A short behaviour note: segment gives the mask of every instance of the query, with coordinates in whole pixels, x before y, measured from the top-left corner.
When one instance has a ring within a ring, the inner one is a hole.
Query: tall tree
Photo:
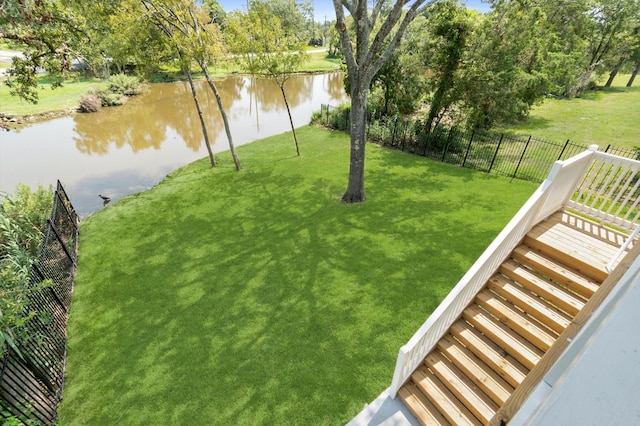
[[[576,83],[568,92],[568,96],[572,97],[586,88],[591,83],[593,74],[605,71],[607,63],[612,61],[611,55],[615,56],[616,47],[622,43],[630,26],[637,22],[637,16],[640,5],[639,0],[599,0],[592,2],[591,6],[587,13],[590,23],[590,29],[586,32],[587,50],[583,65]]]
[[[366,121],[366,111],[369,88],[374,77],[398,46],[407,27],[423,9],[423,4],[430,4],[436,0],[397,0],[390,8],[386,0],[376,0],[369,12],[369,0],[333,0],[336,17],[336,27],[340,36],[342,47],[345,57],[350,84],[351,105],[350,116],[350,165],[347,189],[341,198],[344,203],[357,203],[365,200],[364,176],[365,167]],[[351,34],[348,30],[345,11],[353,17],[355,26],[355,44]],[[377,24],[380,18],[381,24]]]
[[[214,95],[221,114],[233,159],[237,170],[242,169],[234,146],[227,115],[217,88],[210,75],[208,69],[209,62],[217,53],[213,50],[220,47],[220,41],[215,30],[215,26],[211,24],[207,25],[209,16],[195,5],[194,0],[174,0],[160,1],[142,0],[144,6],[152,23],[158,27],[166,36],[169,43],[176,51],[180,64],[188,79],[201,124],[206,145],[212,166],[215,166],[215,160],[208,137],[206,125],[191,72],[191,65],[194,61],[204,74],[210,89]]]
[[[229,46],[238,59],[251,74],[264,76],[273,80],[279,87],[287,110],[297,155],[300,155],[299,146],[288,100],[286,95],[285,84],[293,74],[308,57],[304,51],[304,44],[293,35],[286,32],[279,18],[271,13],[265,2],[253,1],[247,13],[235,12],[231,13],[227,21],[225,32]]]
[[[313,31],[312,25],[313,13],[312,1],[278,0],[251,0],[249,9],[254,9],[258,6],[265,8],[265,12],[270,15],[277,16],[280,20],[282,30],[287,37],[291,39],[295,39],[299,42],[306,44],[311,40]]]
[[[462,87],[459,83],[460,78],[459,73],[473,28],[472,18],[469,10],[461,6],[454,0],[449,0],[434,4],[427,12],[428,19],[425,23],[424,33],[429,34],[425,41],[426,45],[421,51],[430,74],[429,84],[431,91],[429,98],[429,108],[425,125],[426,130],[430,131],[433,126],[438,124],[443,117],[462,95]]]

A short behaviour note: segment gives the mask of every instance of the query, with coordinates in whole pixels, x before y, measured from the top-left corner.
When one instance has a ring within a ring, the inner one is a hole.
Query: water
[[[57,178],[63,183],[79,215],[84,216],[102,208],[102,201],[97,194],[107,195],[114,201],[126,195],[147,189],[158,183],[170,171],[207,155],[198,118],[188,82],[151,84],[147,92],[131,99],[123,106],[108,108],[94,114],[78,114],[34,124],[16,131],[0,132],[0,191],[11,193],[19,182],[35,187],[39,184],[54,186]],[[280,90],[273,81],[240,76],[231,76],[216,83],[229,118],[234,144],[240,145],[262,138],[291,130]],[[307,124],[313,111],[319,110],[322,103],[338,104],[346,100],[340,73],[294,76],[285,86],[295,127]],[[204,81],[198,81],[199,95],[204,108],[208,131],[214,152],[228,151],[228,142],[217,106]]]

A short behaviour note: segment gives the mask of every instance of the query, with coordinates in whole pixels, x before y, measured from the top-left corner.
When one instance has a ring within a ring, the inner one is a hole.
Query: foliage
[[[102,91],[99,95],[100,104],[105,107],[118,106],[123,105],[126,101],[126,96],[118,93],[113,93],[110,91]],[[96,112],[94,111],[83,111],[86,112]],[[82,110],[82,104],[81,107]]]
[[[224,124],[231,152],[235,152],[227,117],[219,94],[209,72],[209,67],[225,56],[224,47],[218,32],[218,25],[213,23],[210,15],[192,0],[146,0],[142,1],[126,0],[113,19],[114,25],[121,29],[122,43],[134,51],[144,38],[145,50],[148,56],[138,56],[137,59],[140,67],[148,73],[157,71],[158,60],[169,62],[178,67],[187,78],[198,115],[204,140],[212,167],[216,164],[207,129],[206,121],[193,80],[192,66],[196,65],[203,73],[218,105]],[[240,164],[235,153],[236,168],[240,171]]]
[[[229,15],[225,35],[226,41],[232,53],[236,54],[239,62],[252,74],[263,75],[275,80],[279,85],[288,79],[301,65],[308,57],[305,51],[305,45],[287,33],[280,19],[276,16],[271,14],[265,3],[257,1],[252,4],[248,13],[234,12]]]
[[[13,57],[11,67],[8,71],[8,77],[4,82],[11,88],[11,94],[33,103],[38,102],[38,82],[36,74],[39,69],[44,69],[49,73],[58,77],[63,77],[69,74],[73,60],[80,56],[80,52],[89,45],[85,19],[74,10],[71,3],[58,0],[20,2],[16,1],[2,1],[0,11],[0,39],[7,40],[18,43],[22,46],[22,56]],[[62,80],[58,79],[53,87],[60,85]]]
[[[229,15],[225,32],[225,36],[231,51],[246,70],[255,75],[263,75],[275,81],[281,90],[289,118],[297,154],[300,155],[297,137],[293,123],[284,85],[293,73],[297,71],[304,62],[308,60],[304,43],[300,41],[296,35],[287,30],[287,26],[283,24],[278,16],[272,14],[268,6],[269,2],[253,1],[248,13],[235,12]]]
[[[210,18],[210,23],[215,24],[223,28],[225,27],[227,13],[217,0],[205,0],[202,2],[204,10],[208,13],[208,15]]]
[[[52,207],[53,193],[51,188],[47,189],[41,186],[33,193],[27,185],[20,185],[16,188],[14,196],[3,194],[0,206],[0,356],[7,349],[7,344],[14,347],[18,339],[27,337],[24,333],[23,326],[35,313],[26,311],[30,295],[49,283],[47,282],[37,284],[31,282],[31,266],[39,256],[42,242],[44,225]]]
[[[111,93],[123,95],[127,96],[131,96],[138,95],[141,91],[141,83],[139,78],[134,76],[129,76],[122,73],[116,75],[110,76],[108,80],[108,89]]]
[[[455,0],[436,3],[425,12],[426,17],[421,25],[417,26],[420,30],[417,35],[412,31],[413,37],[409,43],[409,49],[417,51],[423,62],[429,71],[430,77],[427,82],[429,91],[428,100],[429,108],[425,122],[425,126],[430,129],[439,123],[446,114],[451,114],[451,110],[460,100],[464,92],[464,85],[460,84],[461,76],[465,69],[463,63],[465,59],[465,51],[468,47],[474,27],[473,16],[469,10],[460,6]]]
[[[309,28],[308,22],[312,20],[313,12],[312,1],[278,0],[251,0],[249,4],[249,10],[263,8],[266,15],[278,17],[281,30],[286,38],[305,45],[312,39],[312,32]]]
[[[368,145],[369,201],[356,206],[338,202],[344,185],[342,172],[348,161],[348,135],[307,127],[299,129],[304,156],[291,156],[289,133],[239,147],[245,167],[242,173],[235,173],[230,153],[219,154],[219,167],[212,169],[205,158],[174,172],[151,190],[128,197],[81,221],[80,261],[69,322],[67,376],[59,414],[59,424],[114,425],[126,419],[128,424],[266,424],[323,425],[345,424],[388,386],[399,347],[411,336],[534,190],[535,185],[491,176]]]

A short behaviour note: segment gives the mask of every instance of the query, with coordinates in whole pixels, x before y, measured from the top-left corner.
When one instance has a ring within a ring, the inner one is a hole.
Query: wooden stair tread
[[[484,362],[512,386],[516,387],[522,382],[529,371],[527,368],[497,345],[468,324],[463,320],[459,320],[453,324],[450,330],[456,339],[462,342],[470,351]]]
[[[476,296],[476,302],[483,307],[501,322],[543,351],[548,350],[554,342],[557,337],[551,334],[550,330],[546,329],[542,326],[534,319],[517,310],[514,306],[496,296],[496,295],[485,289]]]
[[[563,265],[559,264],[548,257],[537,251],[524,245],[519,245],[512,254],[513,258],[539,272],[557,282],[569,288],[587,299],[591,297],[599,287],[597,283]]]
[[[560,222],[580,232],[590,236],[608,244],[619,247],[625,242],[629,235],[606,226],[604,226],[592,220],[564,211],[552,215],[547,222],[551,223]]]
[[[424,363],[456,397],[466,407],[473,413],[475,417],[485,424],[490,420],[499,408],[497,404],[493,401],[452,363],[439,353],[433,350],[425,359]]]
[[[537,249],[550,256],[600,282],[604,281],[608,275],[606,265],[616,252],[617,248],[599,240],[580,233],[572,228],[561,223],[551,226],[543,222],[532,229],[524,238],[524,242],[527,246]]]
[[[525,378],[549,350],[553,353],[558,348],[557,339],[571,324],[572,320],[598,290],[600,285],[608,276],[605,266],[627,237],[623,234],[566,212],[559,212],[534,227],[506,259],[453,324],[398,392],[399,396],[421,423],[431,425],[472,425],[488,423],[521,393],[520,384],[527,387],[530,381],[538,378]]]
[[[413,382],[409,382],[402,387],[398,392],[398,395],[403,402],[417,419],[424,425],[448,426],[451,424],[446,419],[428,399],[424,395]]]
[[[418,387],[436,407],[441,414],[446,417],[449,422],[455,425],[483,425],[447,388],[433,373],[429,371],[424,364],[416,369],[412,376],[412,380]]]
[[[477,305],[470,305],[463,311],[463,317],[471,324],[499,346],[504,349],[511,355],[529,369],[533,368],[543,355],[543,352],[524,339],[514,333],[507,327],[501,323]]]
[[[518,307],[528,314],[559,334],[568,326],[571,320],[567,315],[556,309],[523,287],[509,280],[500,274],[496,274],[488,282],[487,287]]]
[[[499,269],[500,272],[517,282],[539,296],[549,301],[572,316],[576,315],[587,301],[582,300],[576,295],[547,280],[543,279],[536,275],[528,269],[511,260],[506,260]]]
[[[445,335],[438,343],[438,349],[449,359],[486,394],[496,403],[500,406],[504,404],[515,388],[510,385],[498,374],[451,335]]]

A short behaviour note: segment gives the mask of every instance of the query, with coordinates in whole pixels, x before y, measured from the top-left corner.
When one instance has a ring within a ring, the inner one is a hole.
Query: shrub
[[[33,193],[27,185],[19,185],[13,198],[3,193],[0,205],[0,313],[0,357],[9,345],[15,348],[15,340],[22,338],[26,338],[24,324],[36,314],[27,310],[30,296],[44,286],[50,282],[35,283],[31,282],[31,266],[36,260],[41,249],[44,225],[52,207],[53,193],[51,188],[47,189],[41,186]]]
[[[102,104],[101,97],[98,93],[90,93],[89,94],[83,95],[80,101],[79,111],[85,113],[90,113],[99,111]]]
[[[139,78],[133,76],[129,76],[121,73],[109,77],[108,82],[108,88],[109,92],[126,96],[133,96],[139,94],[141,90],[141,84]]]
[[[105,107],[116,106],[122,105],[126,100],[126,96],[120,94],[107,91],[102,91],[100,95],[101,106]]]

